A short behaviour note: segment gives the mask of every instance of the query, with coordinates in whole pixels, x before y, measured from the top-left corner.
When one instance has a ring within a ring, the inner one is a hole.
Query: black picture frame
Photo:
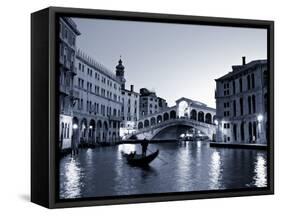
[[[56,208],[103,205],[167,201],[230,197],[274,194],[274,21],[240,19],[209,17],[178,15],[131,12],[102,10],[70,8],[54,7],[50,7],[36,12],[31,15],[31,201],[48,208]],[[56,20],[61,15],[76,17],[95,18],[152,22],[176,23],[219,26],[244,27],[253,28],[263,28],[267,29],[268,42],[267,40],[269,77],[269,101],[268,105],[269,115],[269,127],[268,160],[268,187],[264,188],[252,188],[237,190],[207,191],[189,192],[181,192],[145,195],[136,195],[112,197],[62,200],[58,199],[57,192],[58,184],[57,171],[58,173],[57,165],[58,159],[56,143],[58,139],[58,108],[57,81],[58,77],[56,73],[57,62],[56,58],[58,49],[56,35],[58,27]]]

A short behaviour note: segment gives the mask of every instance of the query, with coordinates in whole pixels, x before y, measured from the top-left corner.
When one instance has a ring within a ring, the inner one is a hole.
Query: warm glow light
[[[78,127],[78,125],[77,124],[73,124],[73,129],[77,129]]]
[[[92,129],[94,127],[91,125],[90,124],[89,129]]]
[[[214,120],[215,125],[218,125],[218,120]]]
[[[261,122],[263,119],[263,115],[259,114],[257,118],[258,122]]]

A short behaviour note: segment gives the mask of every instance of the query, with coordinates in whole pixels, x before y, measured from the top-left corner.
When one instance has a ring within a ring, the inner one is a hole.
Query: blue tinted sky
[[[185,97],[203,102],[215,108],[214,89],[215,91],[215,79],[230,71],[232,65],[241,64],[241,57],[246,56],[247,62],[258,59],[266,59],[267,55],[267,41],[266,30],[261,29],[205,26],[140,22],[90,19],[81,19],[73,18],[81,34],[77,40],[77,46],[90,56],[104,65],[108,68],[114,71],[121,54],[125,68],[126,86],[128,89],[130,84],[134,84],[136,92],[143,87],[156,91],[157,95],[164,98],[168,101],[169,105],[173,105],[175,100],[181,97]]]

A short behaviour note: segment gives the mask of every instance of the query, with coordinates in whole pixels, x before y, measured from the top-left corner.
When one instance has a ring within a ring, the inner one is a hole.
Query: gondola
[[[151,162],[158,156],[159,152],[159,150],[158,150],[153,153],[146,156],[144,156],[141,154],[132,153],[128,154],[127,153],[123,153],[123,155],[127,160],[128,164],[135,166],[148,166],[150,162]]]

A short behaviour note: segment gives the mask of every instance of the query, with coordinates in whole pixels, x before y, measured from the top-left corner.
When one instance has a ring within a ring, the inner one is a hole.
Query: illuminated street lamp
[[[214,120],[215,125],[218,125],[218,120]]]
[[[264,115],[260,114],[257,116],[257,119],[259,123],[262,122],[263,118],[263,116]]]
[[[73,129],[77,129],[78,127],[78,125],[74,123],[73,125]]]

